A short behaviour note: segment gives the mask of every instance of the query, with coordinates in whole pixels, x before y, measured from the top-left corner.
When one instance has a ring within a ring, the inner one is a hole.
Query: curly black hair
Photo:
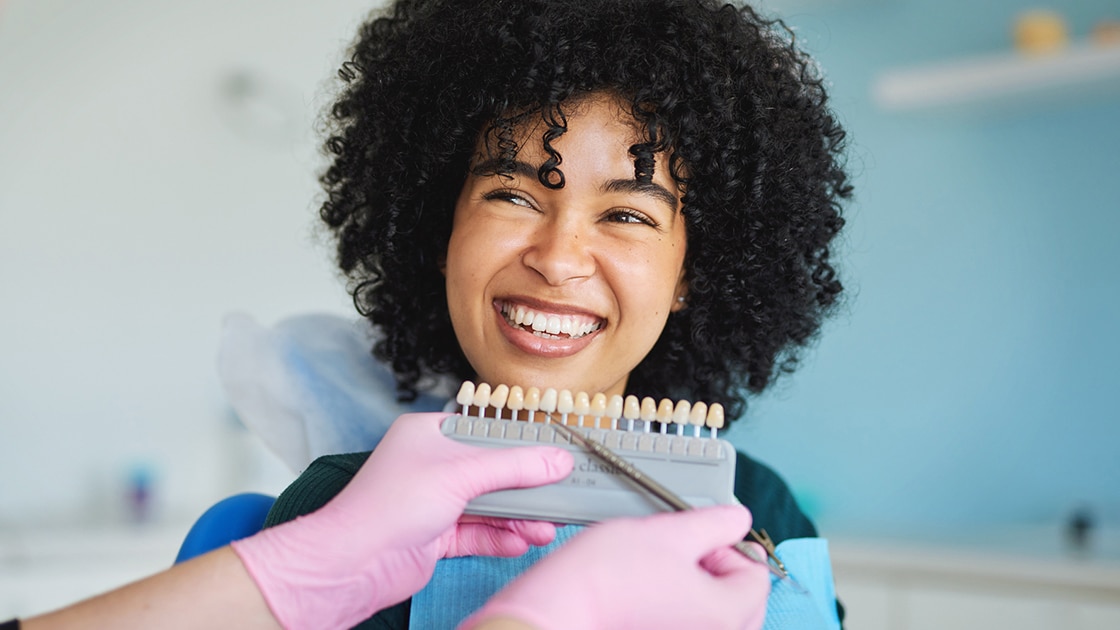
[[[375,13],[362,27],[340,74],[344,84],[327,117],[329,165],[320,178],[326,194],[319,214],[337,240],[337,255],[359,311],[384,333],[372,351],[393,368],[402,400],[412,399],[425,378],[444,374],[467,380],[474,375],[452,331],[440,265],[449,241],[454,206],[481,137],[511,160],[518,149],[511,139],[518,123],[530,114],[546,123],[541,142],[552,157],[538,172],[543,185],[563,186],[558,155],[549,143],[565,131],[565,109],[592,92],[609,92],[624,100],[648,137],[632,147],[636,179],[651,177],[655,152],[668,151],[670,172],[682,187],[687,236],[688,307],[671,315],[656,345],[629,377],[627,394],[724,402],[731,419],[744,412],[748,393],[762,391],[776,375],[796,367],[798,351],[813,339],[842,290],[828,248],[842,226],[841,205],[852,193],[843,162],[846,135],[829,109],[823,79],[782,22],[765,18],[751,8],[701,0],[397,0],[384,14]]]

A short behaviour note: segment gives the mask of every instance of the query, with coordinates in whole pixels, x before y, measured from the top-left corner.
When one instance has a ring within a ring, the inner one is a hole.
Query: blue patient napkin
[[[508,583],[550,552],[558,548],[582,530],[582,526],[569,525],[557,528],[555,540],[545,547],[531,547],[527,553],[519,557],[507,558],[476,556],[443,559],[437,562],[432,578],[424,589],[413,596],[411,602],[409,628],[416,630],[452,630]]]
[[[775,548],[775,553],[785,566],[794,583],[771,576],[771,593],[767,601],[767,609],[763,630],[812,629],[840,630],[837,606],[827,540],[822,538],[802,538],[783,541]]]
[[[556,539],[547,547],[534,547],[526,554],[517,558],[470,557],[446,559],[438,561],[431,582],[411,599],[410,630],[452,630],[515,577],[578,533],[583,527],[567,526],[557,529]],[[777,546],[776,553],[796,583],[773,578],[763,630],[839,630],[840,626],[835,605],[835,595],[827,542],[819,538],[785,540]]]

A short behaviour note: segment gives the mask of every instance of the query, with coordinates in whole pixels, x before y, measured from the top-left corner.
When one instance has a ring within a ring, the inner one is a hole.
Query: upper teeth
[[[555,335],[564,334],[574,338],[582,337],[599,329],[601,325],[599,321],[583,317],[577,317],[537,312],[519,305],[515,306],[507,304],[502,306],[502,312],[509,322],[516,325],[530,327],[534,332]]]

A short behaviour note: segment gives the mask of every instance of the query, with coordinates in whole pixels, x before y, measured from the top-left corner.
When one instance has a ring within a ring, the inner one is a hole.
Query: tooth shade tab
[[[624,404],[624,398],[620,395],[612,395],[607,403],[606,410],[606,415],[612,419],[616,420],[622,417],[622,415]]]
[[[590,399],[587,392],[580,391],[575,394],[573,412],[580,416],[584,416],[590,414]]]
[[[657,411],[657,402],[651,397],[646,397],[641,400],[640,411],[640,417],[643,421],[650,422],[656,421]]]
[[[691,407],[690,403],[686,400],[679,400],[673,410],[672,420],[675,424],[682,425],[688,424]]]
[[[464,381],[461,386],[456,399],[457,404],[465,407],[471,405],[473,402],[475,394],[475,384],[471,381]]]
[[[718,403],[714,403],[709,407],[706,419],[706,426],[713,429],[723,429],[725,420],[724,415],[724,409],[722,405]]]
[[[570,390],[565,389],[559,392],[557,404],[557,412],[565,415],[572,414],[574,407],[574,401],[573,396]]]
[[[606,413],[607,399],[606,395],[600,392],[591,397],[590,411],[590,415],[597,420],[591,425],[598,427],[598,419],[604,417]]]
[[[510,388],[504,384],[496,385],[490,395],[490,405],[500,410],[505,406],[509,395]]]
[[[530,387],[525,391],[524,404],[524,408],[528,411],[534,412],[540,410],[541,393],[538,387]]]
[[[540,400],[539,409],[543,412],[550,414],[557,410],[558,396],[558,391],[553,388],[546,388],[543,392]]]
[[[517,385],[510,387],[507,402],[507,407],[512,411],[516,413],[524,408],[524,393],[521,387]]]
[[[627,395],[624,401],[623,417],[629,420],[640,419],[641,413],[639,399],[633,395]]]
[[[697,401],[692,407],[689,417],[690,424],[698,426],[703,426],[705,423],[707,412],[707,405],[702,401]]]
[[[664,424],[669,423],[672,419],[674,407],[673,402],[668,399],[662,399],[657,407],[656,420]]]
[[[602,417],[606,414],[607,398],[605,394],[601,393],[597,393],[591,398],[590,407],[590,412],[593,416]]]
[[[491,387],[488,383],[483,382],[477,385],[473,400],[474,405],[481,408],[486,407],[490,405]]]

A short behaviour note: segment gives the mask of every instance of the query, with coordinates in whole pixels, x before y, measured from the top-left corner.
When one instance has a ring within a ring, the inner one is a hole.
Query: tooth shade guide
[[[735,449],[724,440],[701,438],[666,437],[637,432],[577,429],[572,427],[570,436],[583,435],[595,440],[625,459],[630,452],[643,459],[641,472],[649,478],[659,480],[670,493],[685,497],[696,497],[701,504],[735,504],[734,485]],[[552,484],[485,495],[467,504],[465,513],[490,517],[542,520],[585,525],[612,518],[640,516],[661,513],[665,507],[638,493],[628,479],[604,467],[587,467],[590,483],[572,484]],[[566,438],[556,416],[553,426],[534,423],[452,416],[441,425],[442,432],[453,440],[482,447],[514,447],[536,442],[562,448],[578,458],[589,455],[577,441]]]

